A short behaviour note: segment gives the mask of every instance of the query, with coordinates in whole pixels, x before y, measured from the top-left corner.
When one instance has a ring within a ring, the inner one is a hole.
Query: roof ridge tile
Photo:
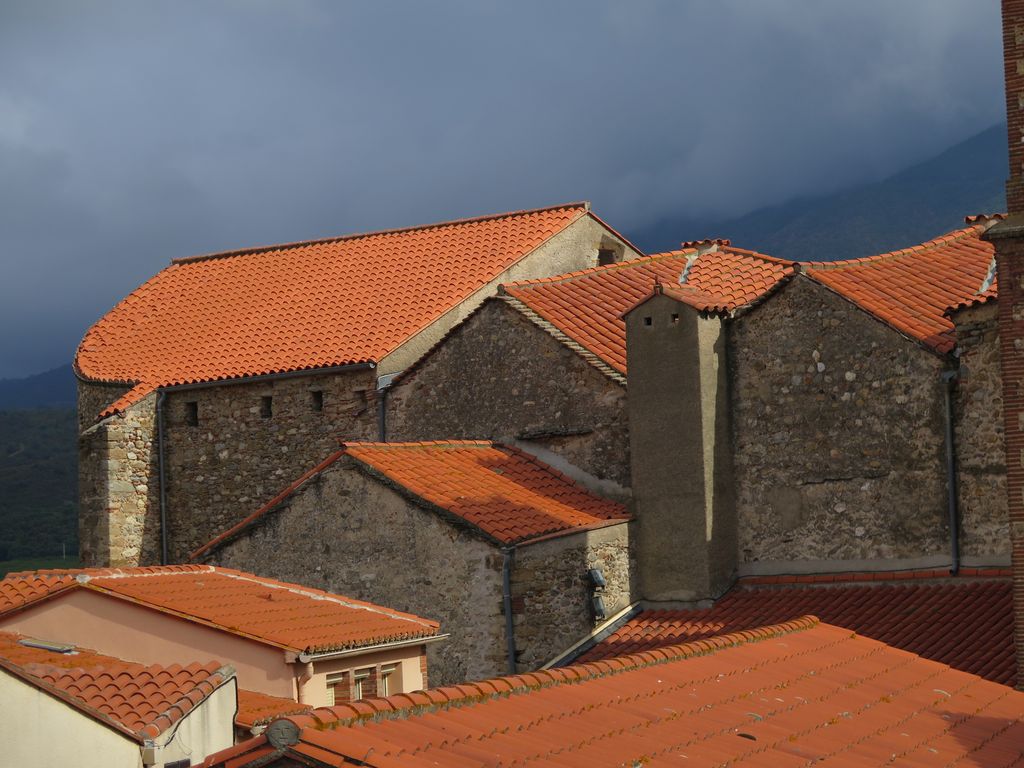
[[[529,673],[507,675],[478,682],[472,691],[463,690],[466,685],[454,685],[417,692],[430,700],[430,704],[411,704],[407,695],[399,694],[383,698],[314,709],[309,713],[279,717],[290,722],[300,730],[309,727],[320,730],[337,728],[372,719],[435,711],[453,706],[512,696],[547,687],[584,682],[591,679],[624,673],[646,667],[694,658],[728,648],[759,642],[811,629],[821,624],[815,616],[805,616],[791,621],[723,635],[695,642],[687,642],[657,649],[658,653],[643,652],[595,662],[584,663],[560,670],[544,670],[545,674]],[[482,693],[478,690],[481,685],[490,686],[494,692]],[[375,707],[358,707],[367,701],[377,702]]]
[[[448,226],[456,226],[523,216],[560,210],[581,209],[581,214],[590,211],[590,201],[577,201],[568,203],[504,212],[433,222],[425,224],[332,236],[316,239],[311,239],[229,250],[171,259],[171,265],[187,264],[214,259],[240,256],[284,250],[363,239],[439,229]]]

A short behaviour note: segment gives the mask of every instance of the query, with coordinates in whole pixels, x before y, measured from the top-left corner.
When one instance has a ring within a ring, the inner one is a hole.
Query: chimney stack
[[[649,603],[690,603],[720,596],[735,579],[738,548],[727,377],[725,328],[721,317],[705,313],[667,294],[671,291],[657,284],[653,295],[626,313],[628,386],[627,393],[633,493],[637,523],[637,557],[641,597]]]

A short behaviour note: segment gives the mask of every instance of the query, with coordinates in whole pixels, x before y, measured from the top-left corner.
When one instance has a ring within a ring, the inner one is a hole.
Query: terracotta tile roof
[[[238,689],[238,710],[235,717],[235,724],[247,728],[263,725],[281,716],[310,712],[313,708],[308,705],[298,703],[292,699],[274,696],[252,690]]]
[[[550,278],[512,283],[502,287],[503,292],[518,301],[620,373],[626,373],[625,328],[622,314],[648,296],[657,281],[666,286],[678,286],[684,273],[686,287],[681,295],[695,299],[691,303],[699,309],[733,311],[761,299],[795,271],[793,263],[709,240],[718,249],[698,255],[697,247],[641,258]]]
[[[358,462],[413,496],[462,520],[502,544],[523,543],[550,535],[600,527],[628,520],[629,514],[623,505],[592,494],[569,478],[527,453],[488,441],[448,441],[416,443],[346,443],[345,452]]]
[[[1011,580],[1009,571],[991,570],[969,572],[951,579],[946,571],[827,575],[799,578],[767,577],[742,581],[711,608],[700,610],[645,610],[578,657],[579,662],[593,661],[789,620],[811,613],[825,622],[852,630],[893,646],[1003,684],[1014,685],[1016,675],[1013,637]]]
[[[278,647],[298,651],[321,652],[436,636],[440,633],[438,623],[398,611],[307,587],[278,581],[230,569],[204,565],[190,565],[123,569],[87,569],[59,572],[28,572],[8,575],[0,584],[22,580],[40,584],[60,585],[53,592],[64,591],[68,585],[58,574],[75,579],[72,588],[93,590]],[[26,605],[24,601],[8,610]],[[35,599],[45,597],[40,590]]]
[[[172,726],[235,674],[232,669],[215,662],[182,666],[143,665],[99,654],[88,649],[76,648],[69,654],[23,645],[24,636],[0,631],[0,665],[31,683],[59,696],[64,701],[140,739],[155,738]]]
[[[945,312],[949,308],[963,307],[994,296],[997,289],[991,269],[994,258],[994,246],[981,238],[994,217],[977,218],[972,225],[911,248],[859,259],[831,262],[808,262],[805,267],[808,276],[833,290],[906,335],[939,352],[948,352],[955,346],[955,327]]]
[[[555,766],[803,766],[820,763],[839,766],[1024,766],[1024,694],[808,617],[789,623],[607,661],[341,705],[274,722],[263,737],[206,759],[205,766],[241,766],[278,748],[282,751],[264,764],[272,768],[302,755],[328,766],[359,764],[376,767],[536,765]]]
[[[157,387],[378,361],[590,209],[586,202],[412,228],[246,250],[175,261],[120,302],[87,332],[75,356],[77,371],[88,380],[132,383],[138,385],[104,414],[126,407]]]

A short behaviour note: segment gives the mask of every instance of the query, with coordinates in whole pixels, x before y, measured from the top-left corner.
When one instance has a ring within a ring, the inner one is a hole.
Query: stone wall
[[[631,524],[624,523],[592,531],[558,537],[517,548],[511,580],[515,617],[514,630],[519,672],[535,670],[593,630],[595,622],[590,605],[592,592],[588,578],[588,570],[600,567],[608,584],[601,592],[608,618],[632,603],[636,593],[634,578],[636,571],[630,547]]]
[[[954,317],[961,370],[954,401],[958,494],[961,522],[961,551],[964,556],[991,559],[993,555],[1008,556],[1009,540],[1002,399],[996,302],[958,312]]]
[[[85,566],[127,566],[160,562],[159,507],[154,501],[159,493],[157,459],[155,447],[156,394],[150,395],[123,412],[97,422],[98,413],[127,390],[122,387],[79,382],[78,393],[79,421],[84,427],[79,436],[79,524],[80,556]]]
[[[459,528],[418,507],[341,459],[287,500],[281,507],[239,536],[211,553],[209,562],[339,593],[440,621],[443,631],[453,633],[449,639],[428,646],[431,685],[441,685],[505,673],[505,648],[501,590],[502,554],[469,530]]]
[[[338,439],[372,439],[376,433],[376,414],[373,401],[374,370],[357,370],[169,392],[165,407],[167,502],[171,562],[177,562],[255,510],[338,448]],[[270,398],[270,416],[264,415],[264,398]],[[192,407],[199,423],[189,424]]]
[[[491,299],[394,386],[387,394],[387,436],[389,440],[494,439],[507,443],[522,439],[558,454],[590,474],[629,487],[628,431],[625,387],[604,374],[500,299]]]
[[[397,373],[411,366],[433,347],[448,331],[466,318],[486,299],[496,294],[500,285],[517,281],[564,274],[598,266],[599,250],[607,250],[613,254],[615,261],[629,260],[643,255],[588,213],[551,237],[454,307],[404,343],[380,362],[379,375]]]
[[[450,639],[428,646],[431,685],[443,685],[507,673],[507,662],[502,584],[503,552],[467,526],[442,518],[437,512],[425,510],[385,484],[368,476],[343,457],[291,496],[280,507],[207,555],[208,562],[316,587],[438,620]],[[605,599],[609,614],[629,604],[632,594],[628,524],[550,539],[517,549],[512,575],[513,610],[519,671],[533,670],[592,630],[586,571],[592,567],[601,567],[608,582]]]
[[[774,298],[732,323],[730,349],[741,568],[750,571],[774,561],[949,557],[946,499],[942,382],[943,360],[810,279],[799,275]]]

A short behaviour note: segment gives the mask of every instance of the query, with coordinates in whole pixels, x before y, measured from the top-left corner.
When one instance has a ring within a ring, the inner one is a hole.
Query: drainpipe
[[[314,674],[314,666],[312,662],[307,662],[300,667],[301,671],[296,677],[296,696],[298,704],[313,704],[310,700],[310,693],[308,685]]]
[[[165,459],[164,424],[164,404],[166,397],[166,392],[161,389],[158,394],[156,410],[157,422],[159,503],[161,564],[166,566],[169,562],[169,555],[166,506]]]
[[[386,385],[377,390],[378,396],[378,436],[379,442],[387,442],[386,418],[387,396],[390,385]]]
[[[957,576],[960,568],[959,525],[959,516],[956,474],[956,462],[954,436],[954,424],[953,391],[960,374],[955,369],[941,373],[944,395],[946,464],[947,484],[947,501],[949,520],[951,555],[950,573]]]
[[[512,611],[511,572],[515,551],[514,547],[502,548],[503,560],[502,580],[503,584],[503,605],[506,623],[507,668],[508,674],[516,674],[516,648],[514,632],[514,623]]]

